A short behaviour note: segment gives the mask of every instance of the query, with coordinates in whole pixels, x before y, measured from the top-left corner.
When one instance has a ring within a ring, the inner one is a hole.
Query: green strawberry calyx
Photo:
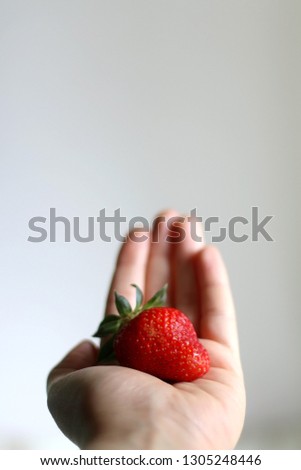
[[[115,358],[114,351],[114,341],[116,336],[123,327],[142,312],[150,308],[164,306],[166,302],[167,292],[167,284],[157,292],[143,305],[143,294],[140,288],[135,283],[130,285],[136,289],[136,304],[133,310],[129,302],[126,298],[115,291],[114,293],[116,306],[119,316],[112,314],[107,315],[101,322],[97,330],[93,335],[93,337],[103,338],[111,335],[111,337],[101,346],[98,360],[100,362],[109,361]]]

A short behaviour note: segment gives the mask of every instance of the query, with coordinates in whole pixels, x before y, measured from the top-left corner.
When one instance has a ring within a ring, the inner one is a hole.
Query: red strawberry
[[[137,286],[133,285],[136,289],[137,299],[136,306],[133,311],[126,298],[115,293],[116,305],[121,317],[109,315],[102,321],[98,330],[94,336],[102,337],[112,333],[114,336],[101,348],[100,355],[101,361],[115,356],[121,365],[145,372],[164,380],[172,382],[192,381],[203,376],[209,369],[209,356],[206,350],[198,340],[197,335],[192,324],[186,315],[174,308],[160,306],[166,296],[166,286],[151,298],[146,304],[142,307],[142,292]]]

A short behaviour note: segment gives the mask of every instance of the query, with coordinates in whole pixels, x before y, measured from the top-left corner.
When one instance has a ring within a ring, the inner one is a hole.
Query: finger
[[[118,314],[115,304],[115,298],[114,293],[115,291],[127,298],[133,307],[135,306],[136,291],[130,284],[137,284],[143,292],[144,291],[145,285],[146,266],[148,258],[150,241],[150,233],[143,231],[135,230],[135,232],[130,232],[125,243],[124,244],[121,249],[117,261],[115,271],[109,292],[106,308],[106,314]]]
[[[173,217],[177,217],[178,213],[172,210],[168,210],[161,213],[154,219],[152,232],[149,256],[146,275],[145,295],[146,301],[150,298],[166,284],[168,284],[168,303],[172,302],[171,298],[172,296],[172,276],[170,260],[171,260],[171,243],[168,242],[168,238],[171,234],[169,222]]]
[[[62,360],[58,365],[53,368],[49,374],[47,381],[47,391],[51,387],[54,382],[72,372],[88,367],[93,366],[96,364],[98,349],[94,344],[89,341],[83,341],[72,349]]]
[[[194,256],[204,245],[204,238],[201,223],[194,218],[190,217],[186,217],[183,223],[174,222],[182,232],[183,237],[181,241],[173,244],[172,251],[172,260],[174,272],[174,293],[175,307],[185,313],[190,319],[194,325],[198,333],[199,326],[198,324],[199,314],[198,295],[195,269]]]
[[[238,353],[238,339],[235,312],[227,272],[221,256],[216,248],[211,245],[203,248],[197,255],[195,259],[196,263],[197,277],[200,290],[200,294],[199,298],[201,315],[200,316],[200,327],[201,337],[216,341],[227,346],[236,353]]]

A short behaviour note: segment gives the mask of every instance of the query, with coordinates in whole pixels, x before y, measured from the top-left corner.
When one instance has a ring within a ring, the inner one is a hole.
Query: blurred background
[[[201,217],[218,216],[225,227],[232,216],[251,218],[251,207],[258,207],[260,220],[271,214],[273,218],[266,227],[274,241],[268,243],[261,235],[257,242],[234,243],[229,238],[218,244],[229,268],[236,304],[248,402],[245,427],[238,448],[301,449],[300,246],[300,218],[298,212],[300,197],[300,101],[301,5],[298,0],[180,0],[58,0],[44,1],[0,0],[0,83],[1,293],[0,364],[1,368],[0,413],[0,447],[4,449],[66,449],[74,447],[58,430],[46,408],[45,380],[49,369],[77,342],[93,333],[100,319],[119,243],[101,241],[98,235],[91,243],[65,242],[63,230],[58,229],[57,242],[30,243],[27,238],[35,235],[28,227],[29,220],[37,215],[49,219],[50,207],[56,208],[57,215],[80,218],[80,234],[86,236],[89,217],[97,217],[102,208],[111,217],[119,207],[122,216],[129,218],[139,215],[151,220],[159,210],[172,207],[184,213],[196,208]],[[237,235],[244,233],[241,225]]]

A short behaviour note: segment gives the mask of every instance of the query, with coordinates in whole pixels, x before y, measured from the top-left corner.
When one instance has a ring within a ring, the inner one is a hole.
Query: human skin
[[[135,282],[145,293],[145,299],[149,298],[167,282],[169,286],[168,305],[180,309],[191,319],[202,344],[209,352],[211,364],[209,372],[203,377],[192,382],[180,382],[172,385],[145,373],[116,365],[96,365],[98,349],[92,342],[85,341],[76,346],[50,373],[48,379],[48,406],[57,424],[65,435],[82,449],[231,449],[236,446],[243,426],[245,413],[245,391],[239,349],[235,312],[227,273],[219,251],[214,247],[192,239],[190,223],[187,218],[180,224],[174,223],[185,230],[185,238],[180,242],[166,242],[170,230],[165,222],[157,223],[144,241],[137,242],[128,237],[119,254],[108,296],[105,314],[117,313],[114,303],[115,289],[135,304],[135,289],[129,285]],[[173,210],[160,214],[167,219],[179,215]]]

